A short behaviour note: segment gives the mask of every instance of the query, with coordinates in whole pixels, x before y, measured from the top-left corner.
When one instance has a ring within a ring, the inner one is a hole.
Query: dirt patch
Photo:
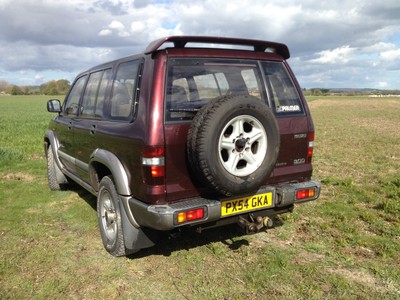
[[[24,173],[20,172],[16,172],[18,173],[8,173],[2,176],[2,179],[7,180],[16,180],[25,182],[29,182],[29,183],[34,181],[35,179],[35,177],[29,174]]]
[[[352,270],[341,268],[329,268],[328,267],[327,272],[331,274],[335,274],[343,277],[350,281],[366,286],[372,287],[381,292],[382,293],[388,292],[388,287],[385,286],[380,283],[374,276],[363,270]]]

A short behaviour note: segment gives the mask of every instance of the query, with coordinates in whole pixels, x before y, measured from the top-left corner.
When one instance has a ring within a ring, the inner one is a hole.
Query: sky
[[[400,89],[400,0],[394,0],[247,0],[49,0],[0,0],[0,80],[19,85],[39,85],[51,80],[66,79],[72,82],[77,73],[101,63],[143,51],[152,40],[171,35],[204,35],[258,39],[286,43],[292,56],[288,60],[302,88],[355,88]]]

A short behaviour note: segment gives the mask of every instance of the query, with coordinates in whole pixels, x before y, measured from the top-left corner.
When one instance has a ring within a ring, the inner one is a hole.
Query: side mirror
[[[47,102],[47,108],[48,112],[60,113],[61,111],[61,104],[59,100],[57,99],[52,99]]]

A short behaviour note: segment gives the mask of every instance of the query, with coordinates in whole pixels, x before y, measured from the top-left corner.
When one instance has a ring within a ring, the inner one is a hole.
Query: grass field
[[[212,299],[400,299],[400,98],[326,97],[308,99],[316,130],[314,157],[314,177],[324,183],[320,200],[297,206],[294,213],[278,217],[275,228],[252,235],[244,235],[234,226],[201,234],[162,239],[158,245],[129,258],[113,258],[103,249],[97,227],[94,197],[79,188],[70,191],[50,192],[47,186],[46,165],[41,138],[52,115],[45,111],[46,97],[34,97],[0,96],[0,299]]]

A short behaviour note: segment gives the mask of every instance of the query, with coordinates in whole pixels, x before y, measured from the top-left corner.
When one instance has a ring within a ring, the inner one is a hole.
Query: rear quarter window
[[[135,107],[135,102],[137,99],[136,94],[139,72],[141,62],[139,59],[134,61],[129,61],[121,63],[118,67],[117,72],[115,78],[113,82],[112,90],[112,94],[110,102],[110,115],[111,119],[118,120],[123,120],[127,121],[131,120],[134,112],[133,110]]]
[[[304,109],[300,97],[294,84],[290,77],[284,64],[280,62],[262,62],[263,70],[266,78],[268,91],[269,91],[269,96],[272,108],[277,116],[304,114]]]

